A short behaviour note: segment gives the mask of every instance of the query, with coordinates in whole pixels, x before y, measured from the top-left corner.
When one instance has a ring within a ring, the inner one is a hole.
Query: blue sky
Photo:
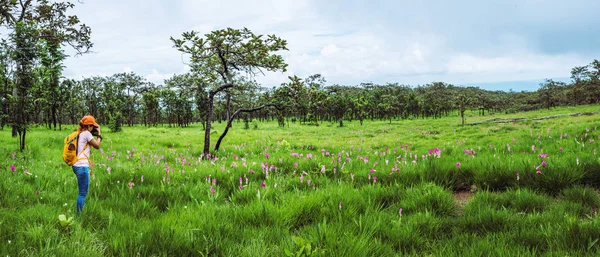
[[[195,30],[204,33],[227,27],[238,28],[246,27],[258,34],[274,34],[287,40],[290,51],[281,52],[289,66],[287,73],[271,73],[255,78],[266,87],[276,86],[286,81],[289,75],[307,76],[320,72],[327,80],[327,84],[357,85],[362,82],[385,83],[397,83],[415,85],[438,81],[461,85],[472,85],[491,90],[535,90],[544,78],[553,78],[564,81],[569,79],[571,67],[587,64],[600,57],[600,23],[597,13],[600,8],[600,0],[557,1],[528,0],[478,1],[472,0],[440,1],[329,0],[325,1],[302,0],[226,1],[181,0],[166,1],[158,0],[108,0],[96,1],[88,0],[74,8],[73,13],[92,28],[93,54],[70,58],[66,61],[65,77],[78,79],[95,75],[105,76],[120,72],[134,72],[157,84],[175,74],[186,72],[189,68],[182,62],[187,59],[173,48],[169,37],[179,37],[183,31]]]

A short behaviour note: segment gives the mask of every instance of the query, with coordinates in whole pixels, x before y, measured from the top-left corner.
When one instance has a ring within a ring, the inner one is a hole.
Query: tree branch
[[[210,96],[211,98],[218,93],[229,88],[233,87],[234,85],[231,83],[227,83],[211,91],[210,92]]]
[[[267,107],[274,107],[279,110],[283,109],[279,106],[275,104],[271,103],[272,104],[267,104],[254,108],[245,109],[241,108],[237,110],[234,114],[230,116],[226,127],[222,134],[220,136],[215,146],[215,148],[214,152],[217,152],[219,148],[222,141],[226,135],[228,131],[231,126],[233,119],[241,112],[252,112],[261,110]]]

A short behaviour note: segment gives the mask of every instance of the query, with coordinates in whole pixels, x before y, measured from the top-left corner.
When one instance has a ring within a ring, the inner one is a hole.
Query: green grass
[[[243,130],[243,123],[234,123],[215,160],[201,161],[203,133],[200,125],[181,128],[133,126],[120,133],[105,132],[101,151],[93,150],[95,167],[83,216],[75,216],[76,178],[61,158],[62,140],[74,126],[62,131],[33,128],[28,132],[25,152],[17,152],[18,140],[10,136],[10,129],[0,130],[0,256],[285,256],[289,254],[296,256],[590,256],[599,254],[600,222],[597,216],[600,199],[596,188],[600,183],[600,160],[595,150],[600,139],[600,114],[511,123],[488,123],[475,126],[461,126],[459,116],[438,119],[395,121],[366,121],[363,127],[356,121],[345,121],[342,129],[334,122],[311,126],[291,123],[281,129],[275,122],[258,124],[258,129]],[[506,115],[476,116],[476,112],[467,112],[467,123],[501,118],[532,118],[597,110],[599,106],[581,106]],[[454,199],[453,192],[465,190],[474,191],[473,199],[460,203]],[[62,214],[75,219],[61,226],[58,216]],[[214,123],[215,130],[221,132],[225,124]],[[441,155],[430,154],[437,147]],[[212,137],[213,144],[219,136],[216,132]]]

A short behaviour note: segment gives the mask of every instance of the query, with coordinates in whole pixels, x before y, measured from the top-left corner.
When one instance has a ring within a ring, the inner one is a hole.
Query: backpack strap
[[[79,158],[80,155],[84,152],[87,147],[88,149],[89,144],[86,144],[82,150],[77,156],[77,161],[82,160],[87,160],[90,158]]]

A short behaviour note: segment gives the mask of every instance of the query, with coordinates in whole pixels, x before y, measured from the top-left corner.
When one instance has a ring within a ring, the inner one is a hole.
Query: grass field
[[[122,133],[105,132],[101,150],[93,150],[95,166],[83,215],[75,216],[77,182],[71,168],[64,165],[61,158],[63,139],[70,132],[33,128],[28,134],[26,151],[18,152],[18,140],[10,136],[10,129],[0,130],[0,256],[331,256],[597,256],[600,252],[600,220],[597,216],[600,199],[596,186],[600,184],[600,159],[596,152],[600,136],[600,115],[568,116],[538,121],[462,126],[458,116],[437,119],[394,121],[347,122],[341,129],[333,123],[322,123],[319,127],[294,124],[281,128],[275,123],[258,123],[258,129],[243,130],[243,123],[236,123],[225,139],[217,159],[206,161],[199,160],[203,143],[202,127],[198,124],[187,128],[127,126]],[[468,116],[467,123],[500,118],[531,118],[562,114],[599,111],[598,105],[504,115]],[[215,123],[216,131],[221,133],[224,124]],[[216,132],[212,138],[214,144],[218,136]]]

